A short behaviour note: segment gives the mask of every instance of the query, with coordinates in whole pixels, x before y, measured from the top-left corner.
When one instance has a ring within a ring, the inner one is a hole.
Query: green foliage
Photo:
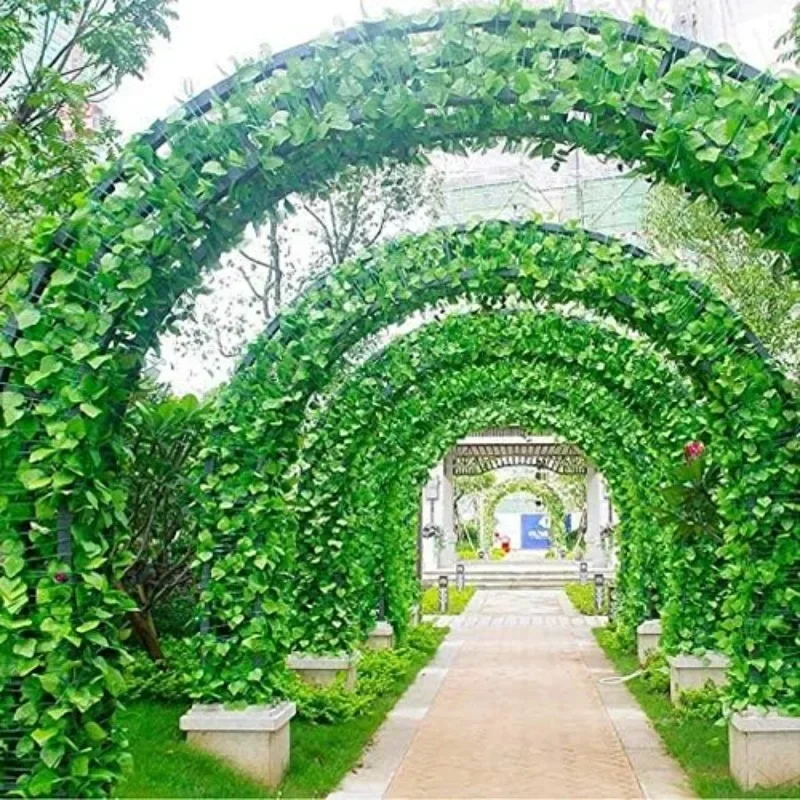
[[[604,615],[608,613],[608,598],[607,591],[604,590],[603,597],[603,602],[599,611],[596,607],[595,600],[595,588],[592,582],[587,582],[586,584],[574,583],[565,584],[564,590],[570,600],[577,611],[584,615],[596,615],[600,614]]]
[[[274,698],[287,649],[340,649],[369,629],[380,599],[401,636],[414,598],[413,558],[419,491],[427,467],[457,432],[453,426],[517,422],[576,438],[607,475],[617,475],[613,498],[624,511],[620,587],[626,628],[679,586],[683,569],[697,608],[703,586],[724,585],[702,616],[675,611],[668,626],[685,643],[712,634],[733,658],[731,691],[735,701],[797,709],[798,672],[792,623],[800,607],[792,582],[796,569],[797,406],[792,387],[755,352],[737,318],[692,277],[617,244],[538,225],[490,224],[408,238],[340,266],[289,308],[274,331],[251,346],[246,364],[217,401],[205,448],[195,569],[204,581],[198,604],[209,629],[198,640],[194,691],[206,701],[263,702]],[[0,728],[20,731],[13,758],[26,770],[20,790],[30,795],[104,792],[120,770],[122,741],[109,723],[121,685],[119,623],[132,604],[115,586],[126,559],[109,544],[128,534],[119,467],[125,457],[119,422],[146,350],[170,317],[176,299],[198,287],[202,272],[289,193],[318,190],[345,167],[376,165],[389,154],[412,160],[424,149],[486,148],[509,139],[556,161],[572,146],[638,166],[642,173],[711,197],[740,227],[763,233],[765,246],[787,255],[794,273],[800,265],[797,92],[793,82],[740,78],[737,65],[699,49],[675,61],[667,35],[650,27],[631,39],[613,21],[563,30],[545,13],[513,5],[507,11],[466,8],[432,14],[429,36],[410,36],[399,18],[385,32],[314,46],[276,72],[248,66],[235,78],[233,94],[210,104],[211,115],[179,112],[165,124],[170,146],[143,139],[131,143],[105,191],[78,194],[58,237],[55,219],[38,224],[26,263],[41,262],[42,285],[32,294],[27,274],[7,285],[4,327],[0,444],[3,478]],[[449,328],[430,355],[397,347],[376,373],[323,446],[326,389],[335,384],[343,356],[382,329],[449,300],[487,309],[522,303],[581,308],[635,332],[631,340],[605,332],[597,341],[553,325],[505,365],[506,341],[485,364],[485,327]],[[673,546],[661,558],[663,539],[649,514],[686,438],[710,442],[722,473],[714,496],[724,531],[716,562]],[[368,417],[386,424],[374,439],[360,427]],[[308,484],[311,463],[325,465],[317,487]],[[451,378],[440,364],[464,362]],[[404,428],[418,437],[400,450]],[[393,418],[386,395],[406,412]],[[487,24],[507,12],[509,25]]]
[[[669,694],[670,686],[670,672],[668,663],[664,654],[659,651],[649,655],[643,669],[642,681],[649,691],[657,693]]]
[[[94,105],[125,77],[142,74],[154,40],[168,35],[168,23],[175,17],[173,0],[120,0],[99,4],[91,0],[16,0],[3,6],[0,22],[0,200],[0,298],[9,280],[19,273],[25,280],[30,266],[32,238],[53,227],[59,213],[68,213],[77,193],[87,190],[95,178],[89,169],[117,138],[108,121],[101,126],[87,124],[87,118],[100,110]]]
[[[459,589],[452,585],[448,588],[448,600],[447,609],[444,613],[450,615],[457,615],[463,612],[477,589],[473,586],[465,586],[464,589]],[[441,613],[439,606],[439,591],[437,586],[431,586],[424,590],[422,597],[421,610],[424,615]]]
[[[155,661],[144,651],[140,649],[134,651],[123,674],[126,688],[124,698],[125,702],[132,702],[138,700],[149,700],[167,703],[189,703],[191,698],[192,674],[196,666],[196,657],[191,639],[175,639],[165,636],[162,642],[165,660]]]
[[[648,195],[645,222],[645,232],[656,253],[679,259],[694,269],[699,277],[713,287],[741,314],[744,321],[788,372],[795,372],[800,364],[800,319],[795,312],[800,300],[800,283],[793,278],[791,266],[785,257],[765,248],[762,237],[731,227],[730,223],[707,198],[691,200],[679,189],[667,186],[655,186]]]
[[[181,398],[165,396],[157,390],[144,388],[125,420],[125,439],[127,455],[123,473],[130,537],[119,536],[115,544],[121,562],[130,553],[119,581],[137,606],[131,617],[134,632],[142,645],[155,660],[162,657],[156,620],[164,618],[174,635],[189,636],[190,617],[195,616],[196,592],[191,584],[191,564],[194,557],[195,534],[191,529],[191,521],[197,502],[190,481],[191,472],[196,464],[202,440],[205,409],[191,394]],[[178,608],[179,600],[173,606],[165,607],[177,592],[183,599],[183,609]],[[174,615],[183,613],[182,622]]]
[[[794,61],[800,63],[800,3],[796,3],[793,10],[791,25],[788,31],[780,37],[775,45],[786,49],[781,58],[785,61]]]
[[[676,709],[676,714],[679,719],[690,720],[703,720],[713,723],[722,721],[724,710],[724,695],[721,688],[709,682],[704,688],[693,690],[686,690],[681,692]]]

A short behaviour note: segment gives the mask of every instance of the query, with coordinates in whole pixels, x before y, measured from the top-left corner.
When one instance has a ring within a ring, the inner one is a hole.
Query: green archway
[[[409,485],[397,475],[401,469],[423,470],[446,453],[445,443],[455,444],[454,429],[462,436],[483,426],[475,422],[473,428],[462,426],[473,404],[490,406],[500,400],[487,390],[480,396],[463,377],[463,371],[513,363],[522,388],[530,383],[531,371],[548,376],[543,385],[554,379],[565,411],[578,403],[577,424],[571,436],[612,474],[628,471],[633,493],[642,492],[636,504],[624,506],[631,520],[643,520],[645,528],[653,529],[653,506],[658,497],[657,484],[645,480],[655,463],[673,460],[688,436],[704,424],[691,389],[657,360],[649,347],[579,320],[528,312],[511,314],[456,315],[395,341],[379,356],[366,363],[315,416],[305,432],[306,445],[299,460],[306,465],[298,488],[307,510],[300,510],[300,524],[305,534],[299,546],[298,570],[315,558],[313,552],[327,537],[330,519],[346,529],[353,551],[325,552],[325,584],[350,587],[357,602],[368,596],[373,566],[366,566],[362,583],[352,571],[353,552],[364,552],[387,531],[393,536],[398,524],[383,513],[395,484]],[[603,453],[624,428],[626,419],[637,420],[629,435],[628,453],[617,443],[617,462],[609,463]],[[598,411],[599,394],[588,387],[603,388],[616,404]],[[314,575],[306,574],[312,588],[304,593],[309,605],[320,595]],[[551,417],[548,424],[567,437],[571,429]],[[417,508],[416,482],[412,493],[404,495],[412,510]],[[375,603],[368,599],[361,607],[366,620]],[[321,644],[337,637],[335,632],[323,630]],[[336,624],[338,631],[346,631],[346,611]],[[703,614],[688,615],[689,623],[707,620]],[[591,438],[605,430],[605,445]],[[642,425],[656,428],[644,437]],[[326,618],[320,609],[308,618]],[[629,471],[623,464],[636,454]],[[401,621],[405,614],[399,609],[395,618]]]
[[[494,529],[497,509],[504,499],[510,495],[521,493],[533,495],[541,501],[548,514],[553,545],[557,547],[563,544],[564,538],[564,524],[565,510],[563,501],[558,492],[549,484],[544,481],[531,478],[520,477],[501,482],[493,487],[487,494],[481,521],[481,528],[485,541]]]
[[[546,157],[565,145],[615,157],[656,177],[714,197],[740,226],[760,230],[798,265],[797,94],[787,82],[773,81],[701,47],[694,52],[655,28],[510,7],[500,11],[467,9],[366,27],[328,43],[313,44],[247,69],[190,103],[184,111],[126,149],[119,165],[56,232],[57,221],[40,226],[41,264],[8,290],[0,375],[4,424],[0,444],[6,493],[0,519],[11,533],[2,543],[7,586],[2,621],[24,644],[2,643],[10,664],[0,686],[11,699],[0,711],[0,727],[13,726],[13,696],[46,675],[55,688],[67,677],[92,690],[80,717],[94,720],[107,737],[100,748],[74,719],[77,700],[62,691],[32,699],[32,720],[46,708],[61,712],[48,748],[65,745],[53,777],[37,758],[44,747],[24,733],[37,793],[86,794],[96,788],[95,774],[114,774],[119,754],[109,733],[122,596],[110,590],[115,566],[104,561],[123,518],[124,499],[117,490],[118,421],[144,357],[180,295],[197,286],[202,272],[287,193],[312,189],[348,164],[412,158],[423,148],[480,148],[504,139],[533,142]],[[253,577],[253,554],[270,553],[270,571],[290,569],[292,552],[273,532],[294,530],[285,504],[307,397],[324,387],[344,347],[435,299],[465,297],[500,303],[510,285],[526,299],[575,297],[653,337],[708,389],[710,430],[743,443],[725,466],[740,472],[717,500],[727,523],[726,555],[736,567],[745,624],[731,629],[732,642],[758,641],[769,651],[769,667],[759,678],[758,699],[780,695],[773,668],[790,637],[771,621],[771,608],[797,605],[763,563],[775,563],[783,576],[793,565],[790,508],[776,500],[791,491],[792,458],[782,445],[792,434],[796,412],[780,381],[747,346],[744,332],[717,301],[687,279],[636,266],[636,254],[613,245],[545,230],[523,235],[516,250],[499,227],[447,240],[460,256],[443,265],[440,233],[342,269],[284,317],[252,351],[253,361],[226,393],[208,448],[216,467],[203,485],[209,501],[200,548],[232,590],[205,598],[211,625],[271,664],[281,655],[272,645],[282,637],[281,613],[251,613],[280,606],[267,575]],[[93,771],[75,776],[67,768],[74,754],[89,748]],[[337,292],[346,285],[362,294],[348,313]],[[235,645],[208,638],[205,646],[220,659]],[[436,266],[410,275],[401,258]],[[228,698],[226,687],[207,684],[208,699]],[[97,649],[102,638],[107,668],[98,668]],[[262,513],[256,530],[244,503]],[[260,697],[270,692],[266,684],[247,688]],[[492,246],[505,250],[501,267]]]

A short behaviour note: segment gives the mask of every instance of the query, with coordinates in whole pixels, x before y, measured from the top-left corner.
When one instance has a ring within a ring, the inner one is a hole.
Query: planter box
[[[662,626],[659,618],[642,622],[637,628],[637,654],[640,665],[644,665],[649,654],[658,650],[660,645],[660,639],[662,632]]]
[[[730,663],[728,658],[722,654],[708,651],[704,656],[684,655],[674,656],[667,659],[670,667],[670,696],[673,703],[677,702],[682,691],[693,689],[701,689],[709,682],[717,686],[725,685],[728,681],[727,673]]]
[[[180,720],[180,730],[187,732],[187,741],[192,745],[221,758],[256,780],[271,788],[278,787],[288,768],[290,756],[290,721],[296,713],[295,703],[284,702],[279,704],[267,706],[251,706],[239,711],[227,710],[221,705],[194,705]]]
[[[373,630],[369,635],[367,641],[367,647],[373,650],[391,649],[394,645],[394,633],[392,625],[385,621],[378,621]]]
[[[765,714],[754,711],[735,713],[729,722],[729,749],[730,769],[734,778],[742,789],[749,790],[758,787],[778,787],[786,785],[800,784],[800,717],[787,717],[774,713]]]
[[[335,682],[338,678],[343,677],[346,688],[351,689],[356,685],[358,655],[354,653],[343,656],[320,656],[314,655],[292,654],[287,658],[287,667],[298,675],[304,682],[317,686],[328,686]]]

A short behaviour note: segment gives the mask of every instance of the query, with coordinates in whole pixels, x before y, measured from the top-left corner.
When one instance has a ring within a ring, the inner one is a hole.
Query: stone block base
[[[730,769],[734,778],[742,789],[749,790],[758,787],[778,787],[800,783],[800,717],[787,717],[772,713],[766,714],[751,711],[734,714],[729,723],[729,747]]]
[[[659,618],[642,622],[637,628],[637,654],[640,665],[644,665],[647,660],[649,654],[659,650],[660,644],[660,639],[662,632],[662,626]]]
[[[286,702],[271,706],[252,706],[240,711],[227,710],[221,705],[194,705],[180,720],[180,728],[187,733],[187,741],[192,745],[223,759],[252,778],[271,788],[279,785],[288,769],[290,757],[290,721],[296,712],[295,703]]]
[[[368,648],[374,650],[391,649],[394,645],[394,633],[392,625],[385,621],[379,621],[373,630],[369,635],[366,643]]]
[[[707,652],[704,656],[682,655],[667,658],[670,668],[670,696],[673,703],[677,702],[682,691],[701,689],[708,683],[718,686],[722,686],[728,683],[727,671],[730,663],[727,657],[719,653]]]
[[[317,686],[328,686],[332,684],[339,678],[343,678],[346,688],[350,689],[354,688],[357,677],[357,654],[351,654],[344,656],[326,656],[291,654],[287,659],[287,666],[305,682]]]

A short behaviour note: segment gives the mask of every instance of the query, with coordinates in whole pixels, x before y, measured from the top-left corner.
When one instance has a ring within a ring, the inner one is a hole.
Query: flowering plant
[[[722,538],[720,521],[713,497],[713,491],[719,476],[719,469],[708,461],[706,446],[702,441],[696,440],[687,443],[683,449],[685,462],[675,469],[675,482],[665,488],[664,495],[667,502],[667,510],[672,522],[676,523],[675,527],[677,536],[685,541],[701,537],[714,539],[721,542]]]

